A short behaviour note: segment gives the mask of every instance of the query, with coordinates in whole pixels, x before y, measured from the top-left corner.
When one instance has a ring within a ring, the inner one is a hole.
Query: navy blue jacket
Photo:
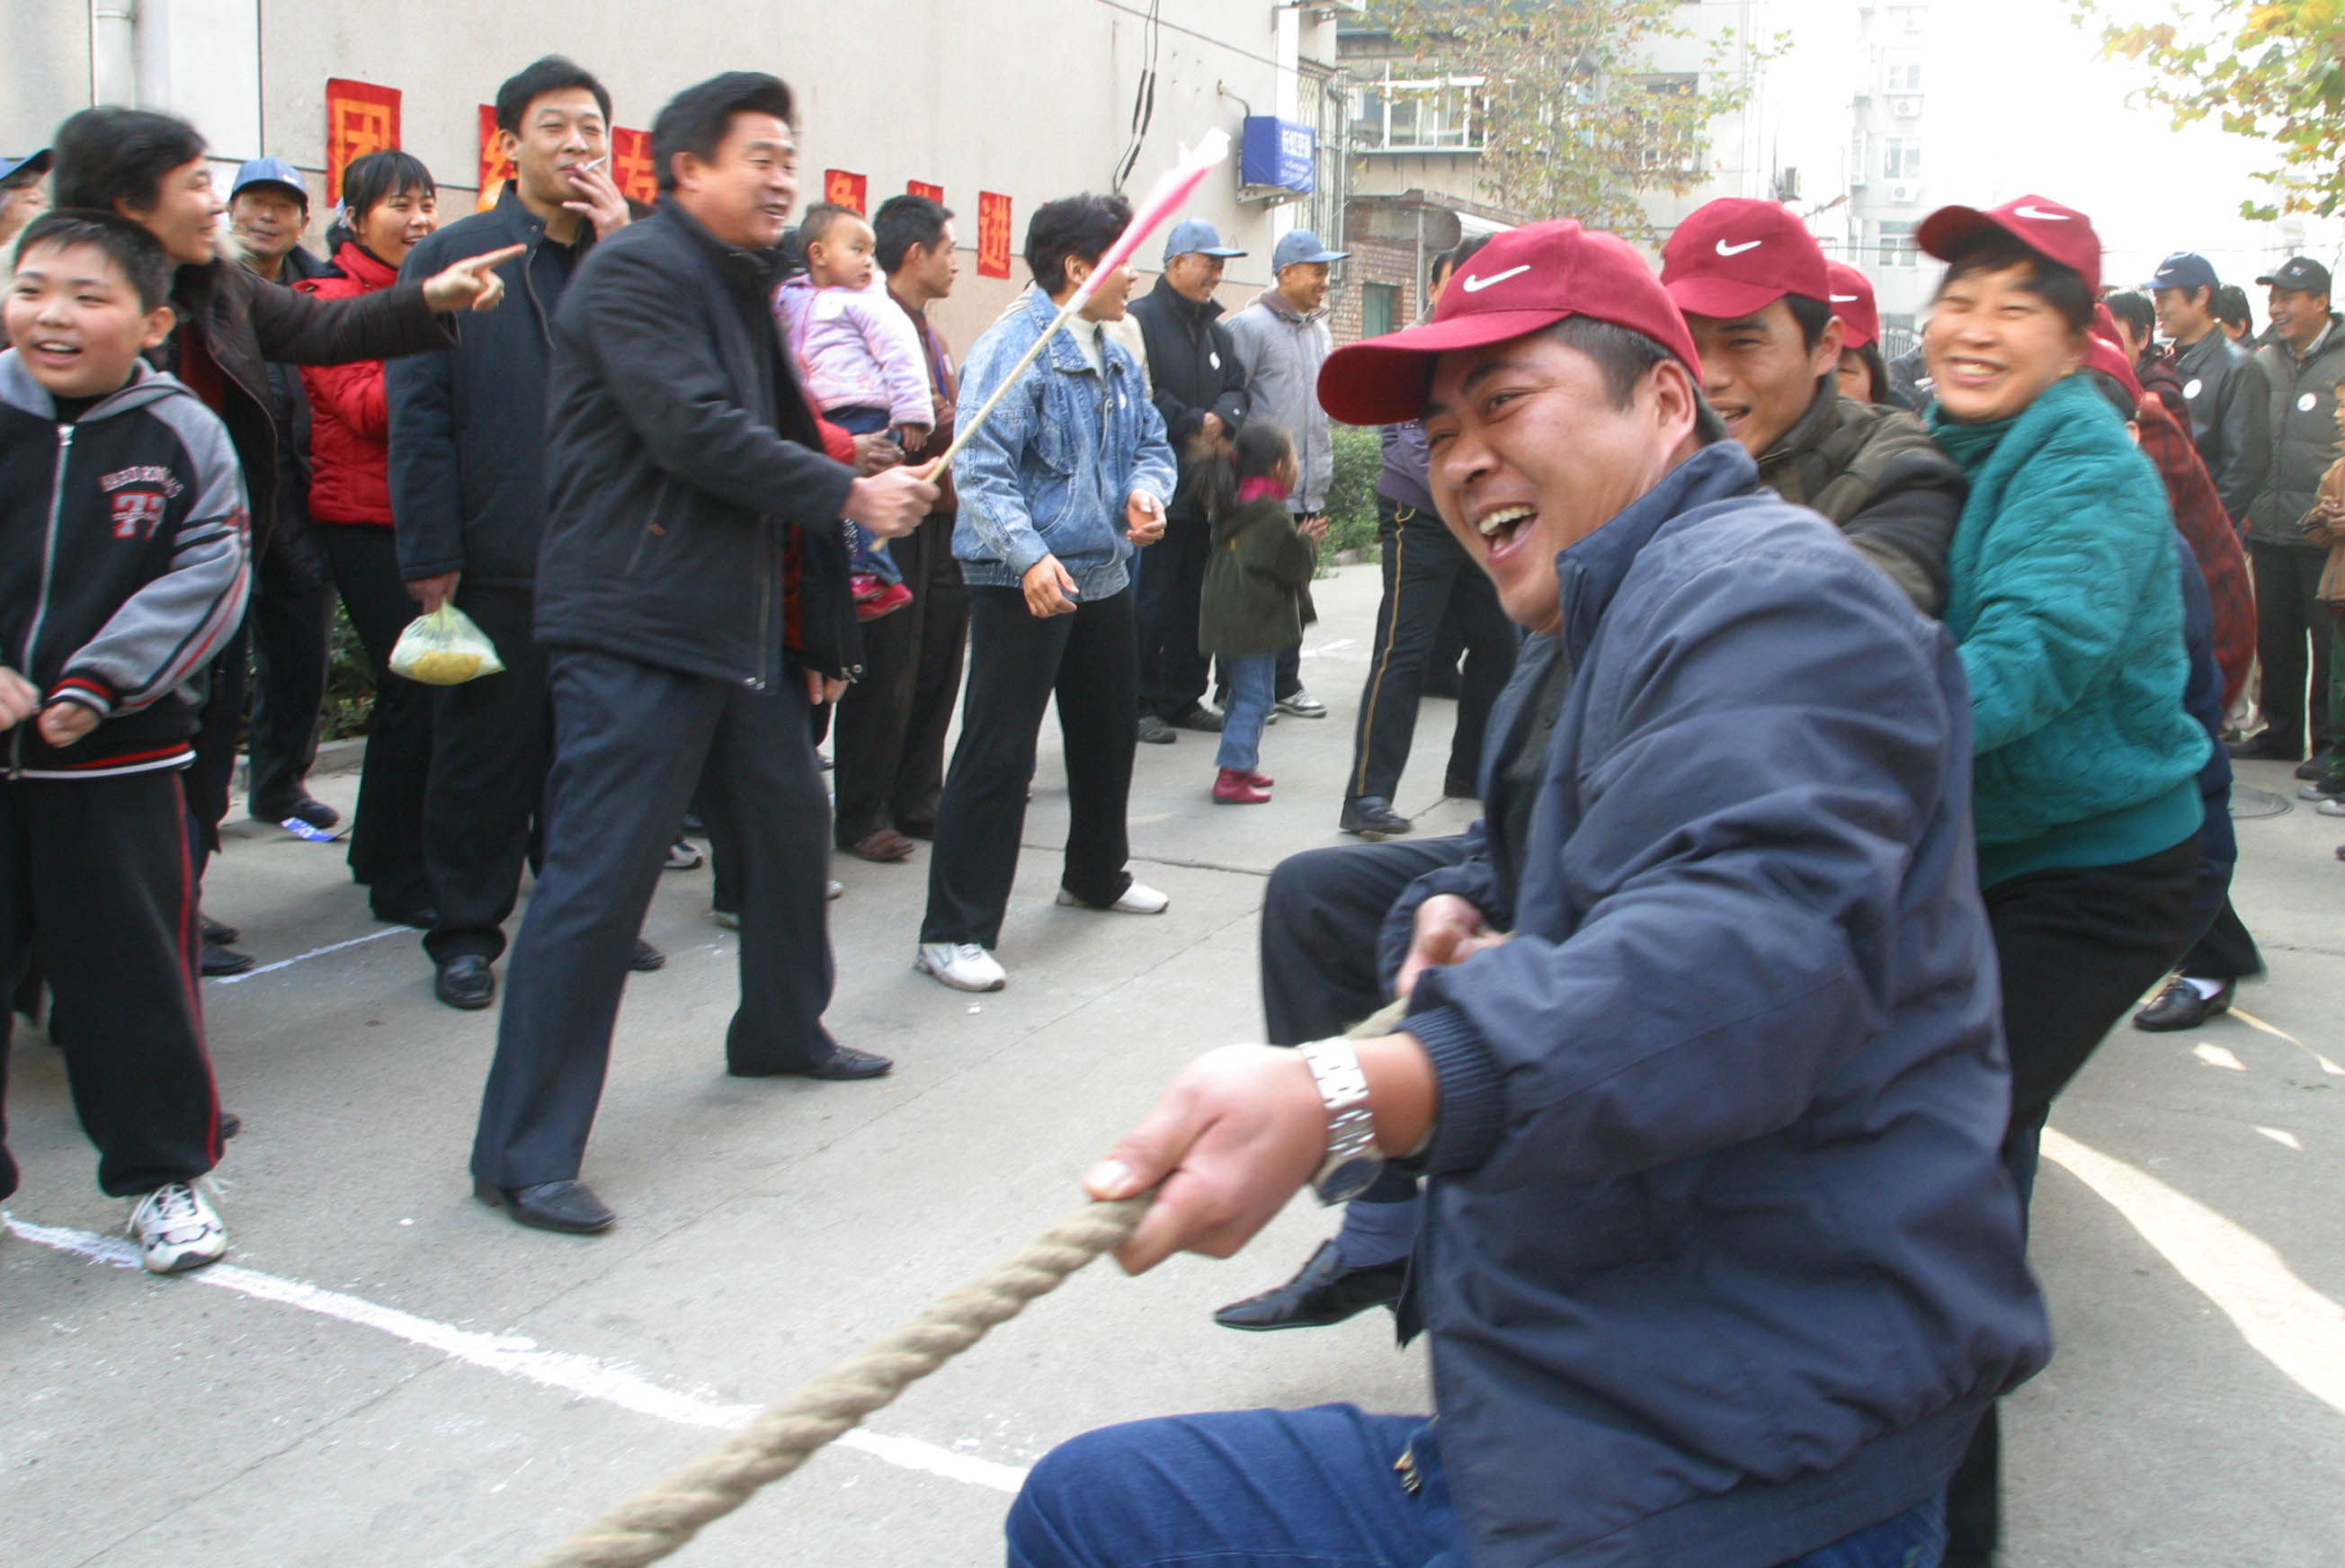
[[[1413,885],[1384,934],[1388,975],[1423,896],[1459,892],[1515,939],[1420,979],[1408,1023],[1438,1070],[1440,1122],[1420,1161],[1433,1178],[1403,1318],[1429,1330],[1444,1452],[1477,1568],[1771,1568],[1924,1501],[1944,1487],[1982,1408],[2046,1362],[2049,1328],[2024,1254],[2018,1196],[1998,1159],[2009,1094],[1991,936],[1974,878],[1967,692],[1954,645],[1822,517],[1761,491],[1750,456],[1728,442],[1700,451],[1604,526],[1560,554],[1561,633],[1532,637],[1492,718],[1476,855]],[[1508,844],[1508,757],[1556,660],[1570,670],[1521,846]]]

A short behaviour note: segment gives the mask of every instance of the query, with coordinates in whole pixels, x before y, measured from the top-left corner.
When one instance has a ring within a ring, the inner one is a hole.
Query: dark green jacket
[[[1836,376],[1827,376],[1808,412],[1759,461],[1761,479],[1787,501],[1819,511],[1832,521],[1926,614],[1940,615],[1945,598],[1947,554],[1968,487],[1961,470],[1939,450],[1918,417],[1899,409],[1856,401],[1839,393]]]
[[[1202,653],[1236,657],[1276,653],[1301,642],[1304,628],[1317,620],[1309,592],[1316,563],[1316,550],[1299,532],[1284,500],[1265,498],[1232,508],[1212,522],[1212,550],[1202,587],[1199,645]]]

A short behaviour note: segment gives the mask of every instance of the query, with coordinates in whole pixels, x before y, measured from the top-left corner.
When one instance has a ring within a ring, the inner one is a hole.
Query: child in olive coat
[[[1258,771],[1260,736],[1274,702],[1276,655],[1300,642],[1304,628],[1316,620],[1308,588],[1316,566],[1316,548],[1297,528],[1286,500],[1298,473],[1292,437],[1281,426],[1257,418],[1242,427],[1227,457],[1209,465],[1202,477],[1212,544],[1202,592],[1198,648],[1220,659],[1230,685],[1212,796],[1219,804],[1265,804],[1273,780]]]

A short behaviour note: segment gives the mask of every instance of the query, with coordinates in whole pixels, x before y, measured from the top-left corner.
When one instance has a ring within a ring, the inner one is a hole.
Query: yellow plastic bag
[[[435,685],[454,685],[505,670],[492,642],[452,601],[434,612],[418,618],[402,632],[390,657],[391,672],[419,683]]]

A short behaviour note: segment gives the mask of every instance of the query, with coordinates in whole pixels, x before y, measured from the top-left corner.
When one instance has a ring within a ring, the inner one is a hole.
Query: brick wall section
[[[1334,339],[1340,344],[1357,340],[1362,335],[1362,285],[1371,283],[1396,285],[1399,290],[1395,308],[1395,327],[1406,327],[1415,321],[1419,305],[1419,289],[1414,274],[1417,259],[1415,244],[1355,238],[1350,244],[1351,256],[1345,265],[1345,287],[1334,297],[1329,324]]]

